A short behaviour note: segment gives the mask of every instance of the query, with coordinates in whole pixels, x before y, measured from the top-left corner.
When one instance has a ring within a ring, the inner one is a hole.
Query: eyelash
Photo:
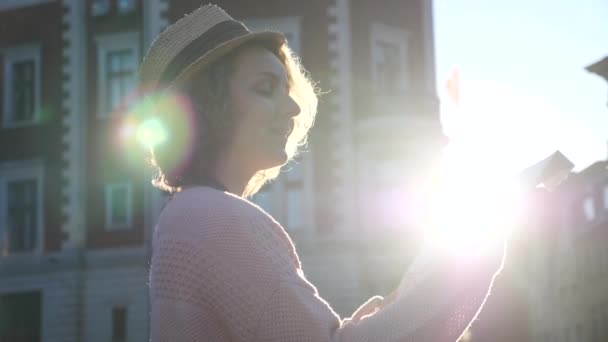
[[[258,88],[258,92],[263,95],[268,96],[272,96],[274,93],[275,88],[272,84],[268,83]]]

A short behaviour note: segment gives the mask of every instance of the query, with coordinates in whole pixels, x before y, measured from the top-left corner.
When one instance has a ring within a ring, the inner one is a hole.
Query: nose
[[[297,116],[300,113],[301,109],[297,102],[293,99],[291,95],[287,94],[285,97],[285,99],[283,107],[283,111],[282,111],[286,116],[293,117]]]

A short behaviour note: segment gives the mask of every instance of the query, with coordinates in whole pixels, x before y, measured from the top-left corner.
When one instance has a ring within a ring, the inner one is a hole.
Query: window
[[[135,80],[133,76],[135,68],[134,52],[133,49],[123,49],[110,51],[106,54],[106,70],[107,74],[106,83],[106,97],[104,100],[106,107],[112,110],[117,108],[129,90],[133,89]]]
[[[373,88],[377,93],[393,95],[403,92],[407,84],[406,63],[407,32],[398,28],[392,27],[378,23],[373,23],[371,29],[372,81]]]
[[[0,204],[1,208],[0,217],[0,251],[3,256],[18,254],[37,252],[41,250],[43,229],[43,195],[42,168],[31,163],[12,163],[0,166]]]
[[[374,84],[378,90],[383,90],[392,93],[398,91],[400,88],[400,70],[402,66],[400,62],[400,47],[394,44],[382,41],[376,41],[374,46],[376,59],[374,60],[375,76]]]
[[[36,247],[37,205],[36,201],[37,185],[35,179],[24,179],[22,180],[11,181],[6,183],[7,197],[8,223],[7,230],[7,239],[9,243],[9,253],[29,251]]]
[[[603,189],[603,206],[605,210],[608,210],[608,185],[605,185]]]
[[[119,13],[129,13],[134,11],[135,9],[135,0],[118,0],[118,5],[117,3]]]
[[[600,268],[598,272],[601,276],[608,274],[608,249],[604,248],[599,248],[598,251],[598,255]]]
[[[123,33],[114,35],[98,37],[97,39],[98,55],[98,117],[109,117],[112,112],[117,110],[124,101],[127,96],[134,90],[136,84],[137,70],[137,62],[139,59],[139,35],[135,33]]]
[[[576,335],[571,339],[574,341],[583,341],[585,338],[584,330],[582,325],[581,323],[577,323],[576,326]]]
[[[4,62],[4,90],[3,126],[8,128],[34,124],[38,122],[39,118],[40,96],[40,47],[37,45],[27,45],[8,49],[3,52]]]
[[[274,210],[272,193],[273,193],[272,189],[273,185],[271,184],[267,184],[257,193],[253,196],[253,202],[255,203],[263,209],[268,213],[275,216]]]
[[[300,54],[301,50],[300,35],[301,19],[298,17],[278,17],[274,18],[253,18],[244,20],[245,25],[254,32],[269,30],[278,31],[284,34],[288,41],[289,46],[296,54]]]
[[[297,230],[302,229],[305,224],[304,201],[304,195],[300,185],[298,188],[292,189],[287,189],[287,220],[286,224],[289,228],[293,230]]]
[[[597,311],[602,310],[599,314],[600,318],[600,321],[604,323],[601,326],[602,328],[600,332],[601,340],[605,341],[608,337],[608,327],[605,322],[608,322],[608,303],[603,303],[600,308],[599,306]]]
[[[127,182],[123,183],[117,183],[107,184],[105,190],[105,225],[107,230],[126,229],[131,228],[132,224],[132,193],[131,184]]]
[[[589,222],[594,220],[595,218],[595,204],[592,196],[588,196],[584,198],[583,203],[583,212],[585,219]]]
[[[127,307],[112,307],[112,342],[127,342]]]
[[[91,4],[91,15],[96,16],[101,16],[106,15],[110,13],[111,3],[110,5],[110,0],[93,0]]]
[[[591,308],[591,313],[590,317],[591,323],[591,341],[599,341],[600,339],[600,334],[601,320],[598,314],[598,308],[595,306]]]
[[[291,230],[299,230],[305,227],[305,204],[304,183],[304,177],[303,166],[301,163],[301,159],[298,158],[285,167],[287,174],[283,176],[285,203],[286,207],[284,211],[284,220],[286,227]]]
[[[39,291],[15,293],[0,295],[0,341],[13,341],[36,342],[41,341],[41,305],[42,297]]]
[[[308,206],[307,195],[305,185],[305,175],[303,162],[294,160],[284,167],[279,178],[272,183],[267,185],[259,192],[254,196],[253,201],[278,220],[289,230],[302,230],[307,224]]]

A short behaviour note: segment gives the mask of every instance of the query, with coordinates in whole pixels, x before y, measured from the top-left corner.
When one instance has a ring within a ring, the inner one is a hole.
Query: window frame
[[[372,89],[377,95],[384,94],[384,89],[379,86],[379,75],[376,67],[380,58],[381,51],[377,47],[378,42],[394,45],[399,49],[402,66],[399,71],[399,78],[398,89],[394,89],[396,93],[406,92],[409,86],[408,70],[407,66],[408,58],[407,54],[408,50],[409,34],[407,30],[377,22],[373,22],[370,26],[370,58],[371,80]]]
[[[582,211],[582,216],[585,221],[585,222],[590,223],[596,220],[597,216],[596,203],[595,199],[592,194],[590,194],[583,197],[581,203],[580,207]],[[586,210],[590,210],[589,212]],[[587,205],[589,204],[590,206]],[[588,217],[591,216],[593,217]]]
[[[90,2],[90,15],[93,17],[100,17],[108,15],[111,13],[112,4],[112,0],[102,0],[106,2],[104,2],[105,8],[102,8],[102,11],[96,8],[97,4],[98,4],[99,0],[94,0]]]
[[[111,231],[128,230],[133,228],[133,186],[131,181],[122,181],[120,182],[114,182],[106,183],[104,187],[104,198],[105,208],[104,212],[105,222],[104,226],[106,231]],[[120,188],[125,188],[126,192],[126,222],[113,222],[112,202],[113,192]]]
[[[99,119],[106,119],[111,118],[115,108],[107,108],[106,98],[108,85],[108,80],[107,76],[108,70],[106,70],[106,59],[109,53],[128,49],[133,51],[133,58],[135,62],[135,66],[133,73],[135,80],[137,80],[138,64],[140,60],[140,36],[139,32],[126,32],[122,33],[112,34],[97,36],[95,39],[97,50],[97,106],[96,117]]]
[[[38,161],[27,161],[23,162],[5,162],[0,165],[0,257],[7,257],[25,255],[41,254],[43,250],[44,232],[44,224],[45,220],[44,215],[44,167],[42,163]],[[9,253],[8,248],[8,243],[5,239],[8,225],[8,211],[7,184],[12,181],[25,180],[28,179],[35,179],[37,184],[36,203],[36,214],[38,219],[36,223],[36,237],[35,246],[32,250]]]
[[[3,78],[4,94],[2,124],[2,128],[13,128],[24,127],[34,125],[40,123],[41,91],[41,49],[40,44],[30,44],[17,46],[5,49],[0,51],[2,53],[4,61],[3,70]],[[14,89],[12,85],[13,81],[13,64],[29,60],[33,60],[34,64],[34,111],[32,120],[22,121],[15,121],[14,114],[14,106],[13,102],[14,96]]]
[[[604,211],[608,211],[608,184],[604,184],[602,188],[602,196],[603,206],[602,206]]]
[[[282,32],[284,34],[291,35],[292,39],[288,41],[289,47],[297,54],[301,57],[301,36],[302,18],[298,16],[284,16],[282,17],[272,17],[250,18],[243,20],[245,24],[251,31],[255,32],[269,30]]]

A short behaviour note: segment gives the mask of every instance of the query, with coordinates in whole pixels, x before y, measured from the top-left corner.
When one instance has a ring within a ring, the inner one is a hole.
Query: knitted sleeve
[[[502,247],[473,259],[444,258],[439,255],[426,252],[421,255],[404,278],[395,298],[392,302],[385,304],[378,298],[373,298],[350,318],[341,321],[336,318],[328,304],[319,297],[315,288],[304,279],[299,282],[282,282],[266,305],[260,323],[256,341],[434,341],[456,341],[474,319],[481,308],[489,291],[490,285],[501,264],[503,253]]]

